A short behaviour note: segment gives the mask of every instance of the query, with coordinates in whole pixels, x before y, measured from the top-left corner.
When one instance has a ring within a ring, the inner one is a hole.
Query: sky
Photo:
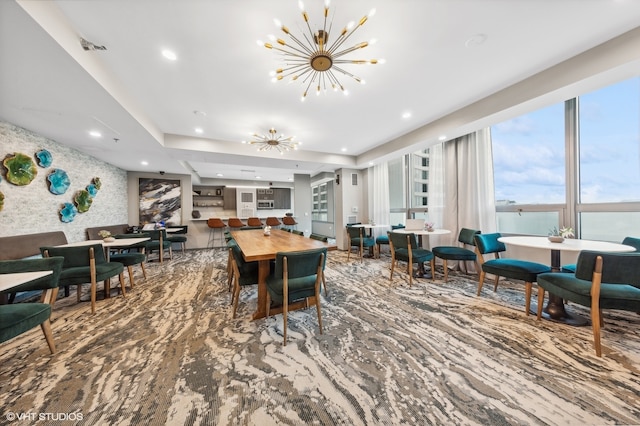
[[[640,76],[581,96],[579,100],[580,156],[580,189],[581,203],[640,201]],[[564,103],[560,103],[498,124],[491,128],[493,148],[496,200],[510,200],[520,204],[536,204],[565,203]]]

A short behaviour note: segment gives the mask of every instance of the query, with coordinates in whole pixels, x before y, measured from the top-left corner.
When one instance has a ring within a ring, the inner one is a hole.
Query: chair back
[[[397,224],[399,225],[392,225],[391,228],[392,230],[401,229],[405,229],[405,225],[401,224]]]
[[[178,231],[173,232],[172,234],[187,234],[188,232],[188,225],[180,225],[178,226],[171,226],[172,228],[176,228],[176,229],[180,228],[180,230]]]
[[[253,262],[246,262],[243,257],[241,250],[237,244],[231,244],[229,247],[229,253],[232,257],[239,274],[239,284],[242,285],[256,284],[258,281],[258,270],[259,266],[257,261]]]
[[[162,230],[153,230],[145,231],[149,236],[151,241],[158,241],[160,240],[160,236],[162,236],[162,240],[165,241],[167,240],[166,230],[164,229],[160,229]]]
[[[209,228],[222,228],[226,227],[225,223],[219,218],[210,218],[207,220],[207,224]]]
[[[302,236],[304,235],[304,232],[299,230],[292,230],[290,231],[293,235],[294,234]]]
[[[247,223],[248,226],[261,227],[263,226],[262,221],[257,217],[249,217]]]
[[[627,237],[626,236],[622,242],[623,245],[626,245],[634,247],[636,252],[640,252],[640,238],[631,237]]]
[[[309,238],[320,241],[324,242],[328,242],[328,237],[323,235],[312,233],[311,233],[309,237]]]
[[[229,218],[228,221],[228,226],[232,228],[239,228],[245,226],[245,224],[238,218]]]
[[[408,249],[410,244],[412,249],[417,248],[417,242],[416,235],[413,233],[388,232],[389,239],[390,243],[394,250],[401,249]]]
[[[274,276],[278,278],[284,277],[285,271],[289,280],[316,275],[320,271],[321,273],[327,253],[327,248],[319,248],[319,249],[291,252],[280,252],[276,253]],[[285,257],[286,259],[286,272],[285,269]]]
[[[481,231],[467,228],[461,228],[458,238],[458,241],[461,243],[473,246],[475,245],[475,241],[474,238],[476,234],[481,234]]]
[[[65,269],[79,267],[86,267],[90,265],[92,257],[97,265],[107,263],[105,257],[103,245],[100,243],[97,244],[59,247],[40,247],[42,254],[46,257],[64,257],[64,260],[62,268]]]
[[[274,217],[267,217],[266,221],[266,225],[271,226],[279,226],[282,224],[278,218]]]
[[[360,238],[363,236],[363,227],[355,226],[347,226],[346,228],[348,236],[352,240]]]
[[[474,237],[475,244],[480,254],[497,253],[506,251],[506,246],[502,243],[497,240],[501,237],[501,233],[493,233],[489,234],[475,234]]]
[[[575,277],[581,279],[591,281],[592,279],[597,257],[603,257],[601,282],[611,284],[627,284],[640,289],[640,254],[636,253],[617,253],[593,251],[589,251],[585,250],[580,252],[577,262]]]
[[[297,223],[293,217],[289,216],[286,216],[282,218],[282,223],[287,226],[296,225]]]

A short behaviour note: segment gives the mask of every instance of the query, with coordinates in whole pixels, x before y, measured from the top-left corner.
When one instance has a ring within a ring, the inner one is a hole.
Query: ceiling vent
[[[100,46],[93,43],[83,38],[80,38],[81,45],[85,51],[106,50],[108,49],[104,46]]]

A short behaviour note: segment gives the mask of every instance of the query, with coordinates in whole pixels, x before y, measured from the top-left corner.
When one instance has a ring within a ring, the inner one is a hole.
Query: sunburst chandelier
[[[343,28],[335,40],[330,41],[329,36],[333,23],[333,17],[328,24],[329,6],[329,1],[327,0],[324,7],[324,22],[322,28],[314,32],[311,27],[308,16],[302,1],[298,2],[309,33],[302,33],[303,40],[293,35],[286,26],[282,25],[279,20],[274,20],[275,24],[292,40],[294,44],[288,44],[282,39],[270,36],[273,43],[264,43],[266,48],[276,50],[282,53],[285,66],[272,73],[275,82],[291,75],[292,82],[299,79],[307,86],[300,100],[304,101],[311,86],[315,85],[317,95],[331,87],[335,92],[339,89],[346,95],[348,93],[337,77],[336,72],[352,78],[363,85],[365,81],[340,67],[344,64],[375,64],[384,62],[376,59],[366,60],[351,60],[341,58],[345,55],[359,49],[367,47],[371,42],[361,42],[344,49],[343,45],[355,31],[359,28],[375,13],[375,9],[361,19],[356,25],[352,22]]]
[[[249,144],[257,146],[258,151],[267,151],[273,149],[279,151],[281,155],[286,151],[296,150],[298,146],[302,142],[293,142],[294,136],[287,137],[283,134],[277,135],[276,129],[272,128],[268,130],[268,135],[253,133],[251,136],[255,139],[248,141]],[[247,143],[245,140],[243,143]]]

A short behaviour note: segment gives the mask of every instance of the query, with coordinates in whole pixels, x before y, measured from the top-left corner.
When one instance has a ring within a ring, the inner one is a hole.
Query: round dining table
[[[506,245],[510,245],[536,249],[546,250],[550,252],[550,264],[552,272],[561,273],[561,252],[579,252],[583,250],[610,252],[630,252],[635,251],[634,247],[617,243],[601,241],[577,239],[565,239],[560,242],[551,242],[548,237],[538,236],[508,236],[497,239]],[[549,293],[547,306],[543,310],[543,318],[561,322],[571,325],[579,326],[588,324],[588,319],[566,311],[563,299],[553,294]],[[537,310],[532,306],[533,311]]]

